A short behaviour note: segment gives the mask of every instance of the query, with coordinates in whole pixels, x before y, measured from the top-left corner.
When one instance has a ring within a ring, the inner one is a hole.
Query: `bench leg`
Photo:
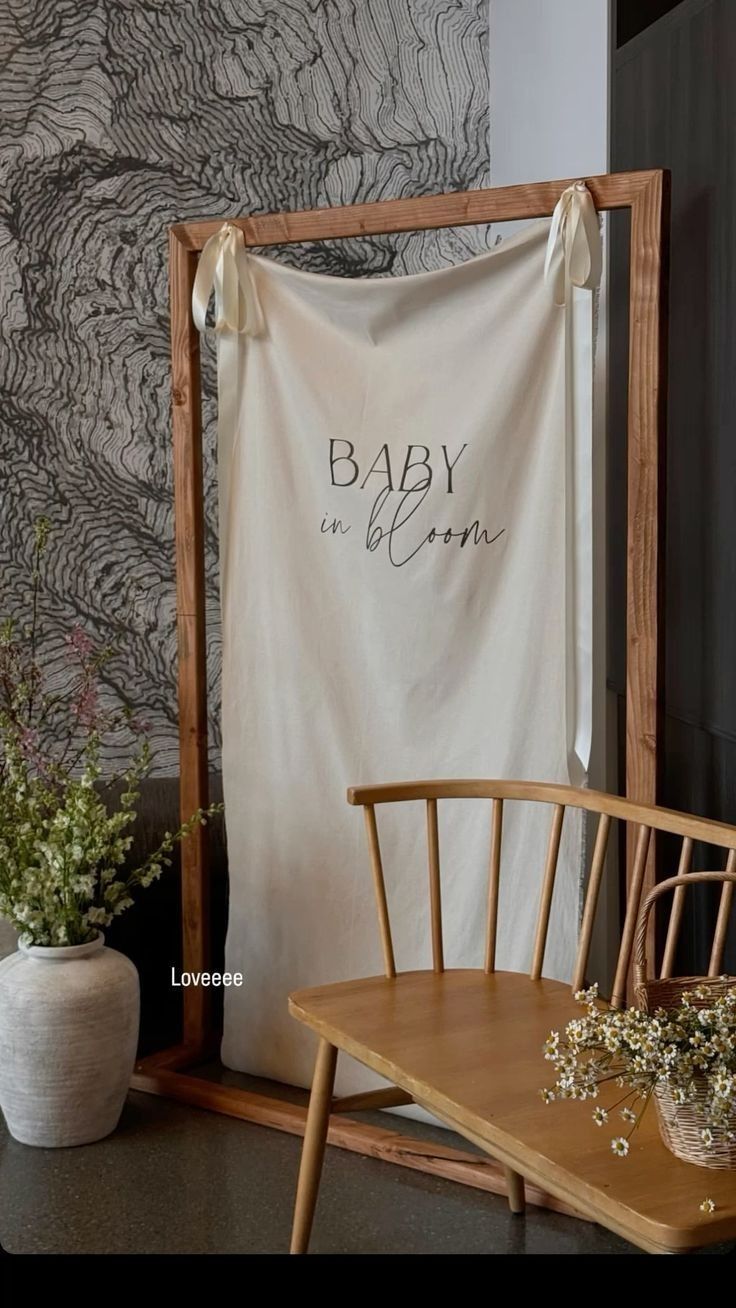
[[[329,1120],[338,1050],[325,1039],[321,1039],[318,1049],[302,1151],[296,1199],[290,1253],[302,1254],[307,1252],[318,1193]]]
[[[508,1202],[510,1210],[513,1214],[523,1214],[525,1211],[525,1195],[524,1180],[522,1176],[510,1168],[504,1166],[504,1171],[507,1188]]]

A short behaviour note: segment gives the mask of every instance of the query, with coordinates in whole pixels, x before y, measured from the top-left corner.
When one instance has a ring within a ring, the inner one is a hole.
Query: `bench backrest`
[[[636,926],[653,832],[665,832],[682,839],[677,875],[691,873],[694,842],[700,842],[726,850],[725,870],[736,874],[736,827],[590,790],[548,783],[492,780],[439,780],[352,787],[348,792],[348,803],[364,807],[364,811],[386,976],[396,976],[396,969],[375,807],[389,802],[424,801],[426,808],[433,969],[438,973],[444,971],[438,814],[438,800],[475,799],[491,801],[490,845],[484,971],[493,973],[495,966],[504,802],[523,801],[552,806],[551,823],[541,889],[530,972],[531,979],[541,978],[565,811],[569,806],[599,816],[572,981],[573,991],[581,988],[585,980],[596,910],[613,822],[624,823],[635,844],[625,914],[610,1003],[618,1007],[624,1002]],[[715,976],[720,972],[734,886],[730,881],[723,884],[707,974]],[[675,890],[660,975],[671,976],[682,915],[684,888]]]

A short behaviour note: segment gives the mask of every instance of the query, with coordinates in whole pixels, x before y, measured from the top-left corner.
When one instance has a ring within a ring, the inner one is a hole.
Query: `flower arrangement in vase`
[[[169,863],[174,845],[207,819],[206,812],[197,811],[175,832],[166,832],[158,847],[139,866],[127,867],[142,781],[151,769],[151,755],[146,726],[126,704],[112,709],[102,702],[100,680],[113,651],[100,647],[77,625],[67,634],[62,688],[50,689],[40,663],[39,597],[42,563],[50,534],[47,519],[35,522],[34,558],[30,592],[30,621],[25,625],[8,617],[0,623],[0,912],[20,933],[18,952],[0,962],[0,1103],[12,1135],[25,1143],[52,1146],[89,1142],[113,1131],[121,1112],[136,1053],[139,1015],[138,976],[131,961],[105,946],[101,929],[132,905],[134,892],[151,884]],[[105,741],[128,739],[130,763],[103,779],[100,757]]]

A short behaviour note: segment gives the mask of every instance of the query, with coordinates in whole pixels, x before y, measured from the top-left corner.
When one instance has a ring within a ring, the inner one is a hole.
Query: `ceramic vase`
[[[0,961],[0,1104],[12,1137],[27,1145],[46,1147],[81,1145],[103,1138],[116,1128],[125,1100],[137,1050],[139,1019],[139,983],[136,968],[124,955],[105,947],[101,933],[94,941],[74,947],[40,947],[19,943],[18,951]]]

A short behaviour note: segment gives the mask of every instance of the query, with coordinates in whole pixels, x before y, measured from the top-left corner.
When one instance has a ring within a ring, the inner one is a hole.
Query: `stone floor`
[[[99,1144],[66,1150],[36,1150],[18,1144],[0,1127],[0,1243],[11,1253],[283,1253],[287,1250],[300,1141],[295,1137],[139,1094],[132,1094],[118,1132]],[[621,1240],[592,1225],[530,1207],[525,1218],[513,1218],[501,1198],[339,1150],[329,1148],[311,1250],[318,1253],[613,1254],[637,1252]]]

